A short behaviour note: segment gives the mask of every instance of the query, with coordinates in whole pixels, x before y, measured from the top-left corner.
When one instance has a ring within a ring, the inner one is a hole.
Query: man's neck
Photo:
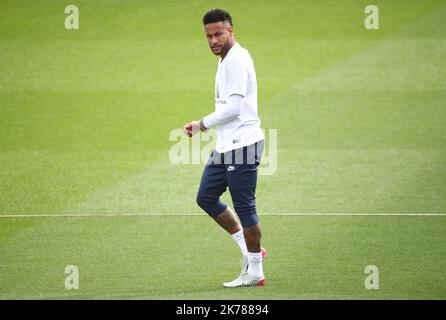
[[[223,60],[229,52],[231,49],[235,44],[235,41],[232,37],[231,42],[229,48],[224,54],[220,55],[221,59],[222,62]]]

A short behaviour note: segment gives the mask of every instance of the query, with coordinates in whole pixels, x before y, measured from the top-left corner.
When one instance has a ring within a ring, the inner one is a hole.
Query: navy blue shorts
[[[257,180],[257,169],[260,162],[264,147],[264,139],[255,144],[223,153],[219,153],[214,150],[211,155],[205,167],[201,180],[196,200],[198,205],[213,218],[223,212],[228,206],[220,201],[220,196],[229,188],[235,211],[239,217],[243,227],[249,227],[259,223],[256,211],[256,200],[255,195]]]

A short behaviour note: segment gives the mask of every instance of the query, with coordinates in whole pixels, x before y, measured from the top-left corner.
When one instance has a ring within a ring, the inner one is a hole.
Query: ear
[[[233,36],[234,34],[233,26],[229,26],[228,29],[227,29],[230,35]]]

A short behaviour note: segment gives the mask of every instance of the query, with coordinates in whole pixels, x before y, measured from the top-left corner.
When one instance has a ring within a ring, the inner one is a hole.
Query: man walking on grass
[[[216,148],[212,153],[204,169],[196,200],[199,206],[225,230],[231,235],[240,248],[242,255],[242,272],[235,280],[222,284],[226,287],[251,286],[262,286],[266,284],[262,263],[263,259],[266,255],[266,251],[261,245],[261,230],[259,221],[256,211],[255,194],[257,182],[257,168],[260,162],[264,146],[264,136],[260,126],[261,122],[257,114],[257,86],[256,75],[252,59],[248,51],[240,46],[234,39],[232,19],[229,13],[220,9],[215,9],[206,13],[203,19],[204,27],[209,46],[214,54],[220,56],[215,83],[215,111],[199,120],[186,123],[183,127],[185,134],[191,137],[195,134],[213,127],[217,127],[217,137]],[[229,188],[235,210],[240,220],[239,222],[230,208],[220,200],[220,196]]]

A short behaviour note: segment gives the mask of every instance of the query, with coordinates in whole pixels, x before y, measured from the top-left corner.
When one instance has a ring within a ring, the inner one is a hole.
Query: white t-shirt
[[[203,124],[208,128],[215,125],[217,129],[217,133],[216,152],[223,153],[235,149],[250,145],[265,138],[260,127],[261,121],[257,114],[257,86],[256,75],[252,58],[247,50],[243,48],[237,43],[235,43],[223,60],[219,60],[215,83],[215,112],[203,118]],[[233,117],[225,116],[225,112],[233,112],[237,110]],[[236,97],[241,97],[241,99],[233,99]]]

